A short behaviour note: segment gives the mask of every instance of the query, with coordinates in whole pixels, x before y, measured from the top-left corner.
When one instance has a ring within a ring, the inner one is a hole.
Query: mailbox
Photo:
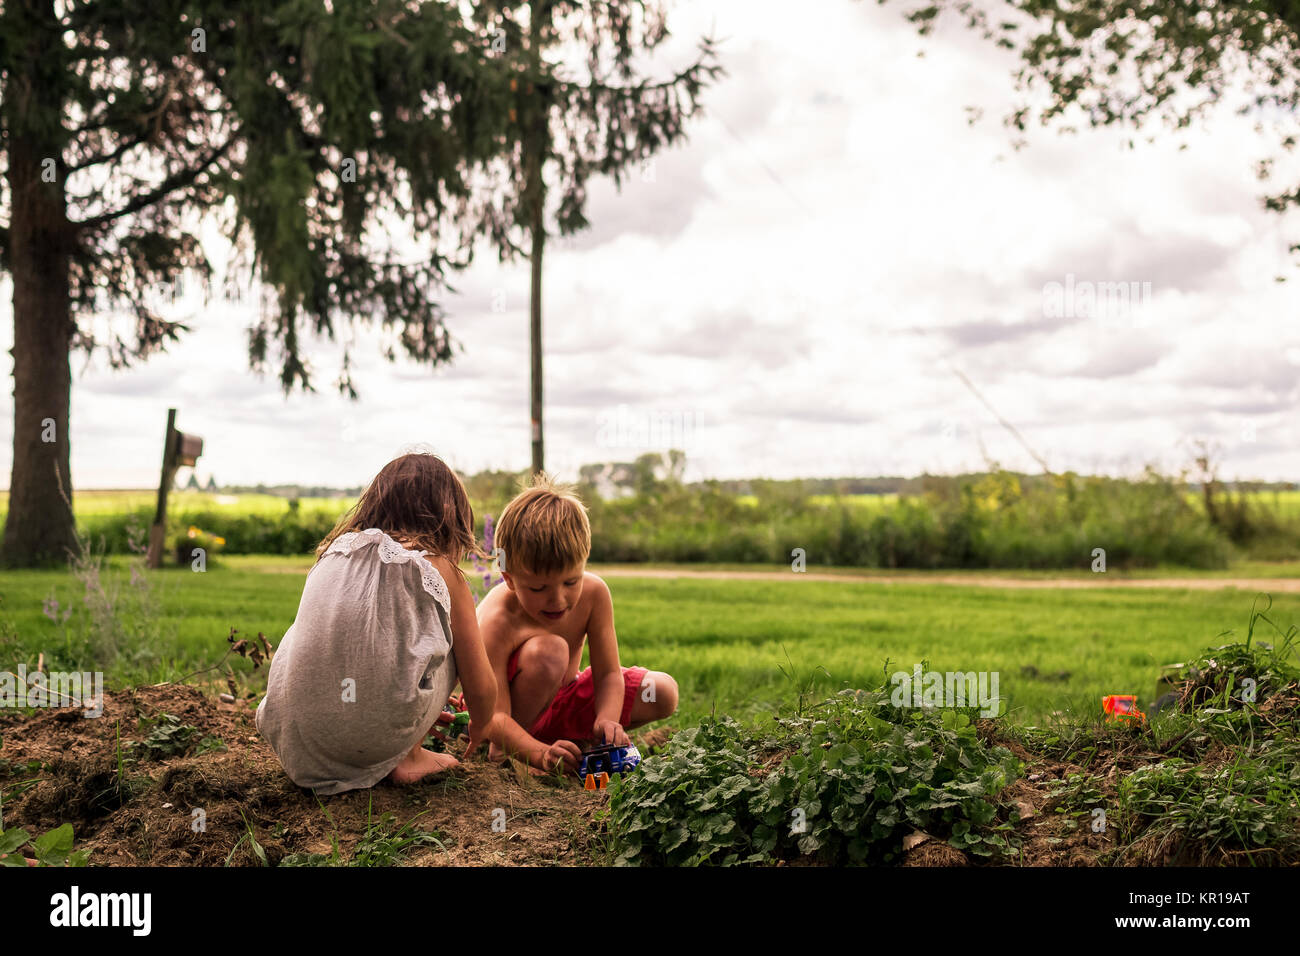
[[[173,461],[173,467],[179,467],[194,466],[203,449],[203,441],[200,437],[184,433],[176,432],[176,449]]]
[[[164,441],[163,460],[154,521],[150,529],[150,537],[147,555],[148,567],[155,568],[160,567],[165,534],[167,495],[177,470],[182,467],[194,467],[203,450],[203,440],[198,436],[182,433],[175,429],[176,409],[169,408]]]

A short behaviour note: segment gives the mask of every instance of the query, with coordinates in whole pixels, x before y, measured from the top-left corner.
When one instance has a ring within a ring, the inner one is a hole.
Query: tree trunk
[[[33,31],[22,71],[10,76],[7,89],[6,119],[10,137],[8,174],[12,201],[9,235],[9,262],[13,276],[14,348],[14,429],[9,501],[0,562],[14,567],[66,561],[77,542],[71,500],[69,420],[71,383],[69,353],[74,328],[70,311],[69,258],[71,234],[66,215],[62,159],[61,96],[58,82],[48,82],[49,58],[40,56],[41,31]],[[54,11],[40,4],[36,16]],[[57,44],[57,20],[52,35]]]

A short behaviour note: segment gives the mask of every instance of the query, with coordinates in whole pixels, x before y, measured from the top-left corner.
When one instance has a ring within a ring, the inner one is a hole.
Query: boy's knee
[[[655,720],[662,719],[672,715],[676,710],[678,705],[679,689],[675,680],[668,674],[661,672],[648,672],[642,682],[643,689],[648,681],[653,681],[654,695],[652,705],[655,716],[649,719]]]
[[[553,680],[558,680],[563,677],[569,662],[569,647],[564,638],[554,634],[539,634],[526,641],[520,651],[518,659],[520,671]]]

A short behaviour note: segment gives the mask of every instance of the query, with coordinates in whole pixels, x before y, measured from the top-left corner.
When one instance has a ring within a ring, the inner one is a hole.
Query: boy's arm
[[[620,722],[625,698],[625,685],[615,632],[612,599],[608,586],[598,576],[590,575],[586,587],[592,590],[592,609],[587,629],[588,643],[593,682],[596,717],[593,727],[595,738],[604,742],[626,746],[631,743]]]
[[[508,677],[508,662],[512,649],[508,642],[495,634],[490,619],[485,620],[483,629],[487,660],[494,677],[496,689],[496,712],[493,719],[500,729],[500,738],[492,740],[507,754],[521,758],[535,768],[550,771],[560,762],[576,773],[581,759],[581,752],[573,742],[561,740],[549,746],[532,737],[511,715],[511,701]]]

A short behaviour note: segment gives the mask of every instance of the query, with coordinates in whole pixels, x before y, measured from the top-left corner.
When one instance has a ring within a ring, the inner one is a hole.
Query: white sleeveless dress
[[[256,712],[256,725],[295,784],[324,795],[372,786],[388,775],[434,724],[456,683],[448,588],[439,571],[422,557],[429,552],[406,549],[378,528],[339,536],[308,574],[296,618],[276,650],[269,670],[267,691]]]

